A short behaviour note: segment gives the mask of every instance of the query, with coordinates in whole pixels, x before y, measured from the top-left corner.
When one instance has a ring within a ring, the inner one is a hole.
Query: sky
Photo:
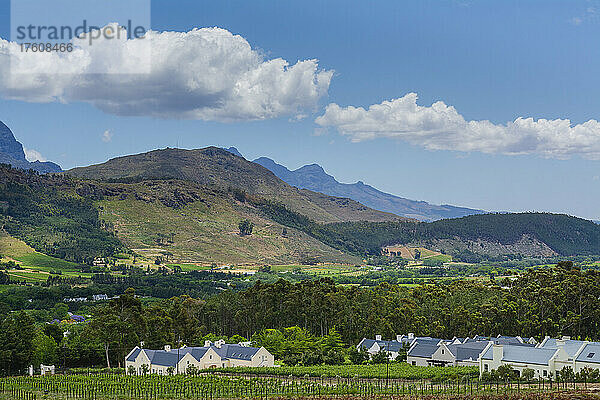
[[[113,74],[105,76],[86,73],[89,63],[106,63],[119,72],[135,74],[144,62],[140,40],[117,50],[95,45],[83,50],[86,57],[51,57],[26,66],[49,74],[50,79],[14,78],[7,71],[7,52],[11,45],[9,0],[0,0],[0,117],[27,149],[29,157],[55,161],[65,169],[102,162],[117,156],[167,147],[198,148],[209,146],[235,147],[250,160],[266,155],[291,169],[316,162],[343,183],[362,181],[381,190],[411,199],[497,211],[544,211],[565,213],[591,219],[600,219],[600,96],[600,1],[375,1],[371,2],[325,1],[151,1],[152,72],[138,75]]]

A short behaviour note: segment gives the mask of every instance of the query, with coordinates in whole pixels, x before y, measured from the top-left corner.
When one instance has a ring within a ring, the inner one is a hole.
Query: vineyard
[[[0,379],[0,400],[17,399],[28,400],[51,399],[112,400],[195,399],[200,400],[258,398],[331,398],[336,397],[353,398],[451,398],[458,396],[473,398],[484,395],[488,398],[508,399],[515,395],[522,399],[532,398],[540,399],[561,397],[546,397],[550,392],[552,396],[562,393],[569,393],[570,398],[591,399],[595,398],[583,391],[587,386],[565,383],[561,384],[539,381],[532,383],[513,382],[509,383],[483,383],[469,376],[437,382],[424,380],[416,381],[387,380],[383,379],[372,380],[349,378],[262,378],[227,377],[214,375],[196,376],[131,376],[106,374],[91,376],[87,375],[18,377]]]
[[[280,376],[309,377],[347,377],[373,379],[393,379],[416,380],[424,379],[428,380],[439,381],[466,377],[475,378],[479,376],[479,371],[477,367],[429,367],[415,366],[405,363],[391,363],[387,364],[355,365],[343,365],[297,366],[287,366],[268,368],[247,368],[241,367],[220,369],[221,372],[236,374]]]

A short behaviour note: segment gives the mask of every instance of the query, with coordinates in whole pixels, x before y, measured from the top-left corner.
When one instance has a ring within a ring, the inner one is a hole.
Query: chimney
[[[415,338],[415,337],[414,333],[409,333],[408,335],[408,339],[410,340],[414,340]]]
[[[564,348],[565,343],[566,341],[563,336],[563,339],[558,339],[556,340],[556,344],[557,348]]]
[[[380,341],[382,340],[382,336],[380,335],[376,335],[375,338],[376,341]]]
[[[224,340],[219,340],[214,343],[216,347],[220,349],[225,342]]]
[[[171,347],[170,345],[166,345],[165,344],[164,349],[166,352],[170,352],[171,351]]]
[[[570,336],[562,336],[562,340],[564,341],[568,341],[572,339],[571,338]]]
[[[402,343],[402,338],[405,336],[403,335],[396,335],[396,341],[400,343]]]
[[[502,361],[503,355],[503,345],[501,345],[493,344],[493,359],[494,363],[496,363]]]
[[[204,347],[210,347],[212,344],[212,342],[208,340],[205,340]]]

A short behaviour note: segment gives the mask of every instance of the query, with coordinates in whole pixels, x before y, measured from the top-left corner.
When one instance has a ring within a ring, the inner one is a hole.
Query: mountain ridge
[[[26,158],[24,149],[21,143],[17,141],[13,133],[7,125],[0,121],[0,163],[8,164],[16,168],[24,169],[25,170],[32,169],[40,173],[55,173],[62,172],[62,168],[57,164],[50,162],[39,162],[41,161],[29,162]]]
[[[350,199],[330,196],[309,190],[292,187],[263,166],[249,161],[227,150],[215,147],[207,147],[202,149],[186,150],[169,148],[115,158],[101,164],[71,169],[66,174],[85,179],[113,182],[129,183],[147,180],[174,179],[193,182],[205,186],[217,187],[223,190],[234,189],[280,203],[318,222],[371,221],[389,221],[406,219],[393,214],[374,210]]]
[[[374,209],[427,222],[443,219],[464,217],[468,215],[485,214],[486,211],[448,205],[435,205],[422,201],[411,200],[383,192],[361,181],[351,184],[341,183],[331,175],[327,174],[319,164],[309,164],[295,170],[291,170],[267,157],[261,157],[253,161],[268,169],[281,179],[291,185],[300,188],[322,193],[329,195],[349,198]]]

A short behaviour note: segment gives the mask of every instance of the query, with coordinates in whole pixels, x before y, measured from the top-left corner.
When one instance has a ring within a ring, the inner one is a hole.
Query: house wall
[[[586,367],[592,369],[596,369],[596,370],[600,369],[600,364],[596,363],[589,363],[581,361],[575,361],[574,366],[574,372],[577,373],[584,369]]]
[[[128,372],[129,366],[133,366],[135,369],[137,375],[141,375],[143,373],[141,367],[144,364],[148,366],[149,367],[149,371],[151,371],[151,368],[150,361],[145,352],[142,350],[134,361],[125,361],[125,369],[127,374]]]
[[[443,362],[446,364],[444,365],[452,366],[456,365],[456,359],[455,357],[444,344],[443,344],[438,347],[438,348],[432,355],[431,359],[437,361]]]
[[[262,346],[257,353],[253,356],[250,363],[252,367],[274,367],[274,356],[270,353]],[[242,360],[231,360],[237,363]]]
[[[411,365],[422,366],[429,366],[429,361],[428,363],[429,358],[417,357],[411,356],[407,356],[407,363]]]

